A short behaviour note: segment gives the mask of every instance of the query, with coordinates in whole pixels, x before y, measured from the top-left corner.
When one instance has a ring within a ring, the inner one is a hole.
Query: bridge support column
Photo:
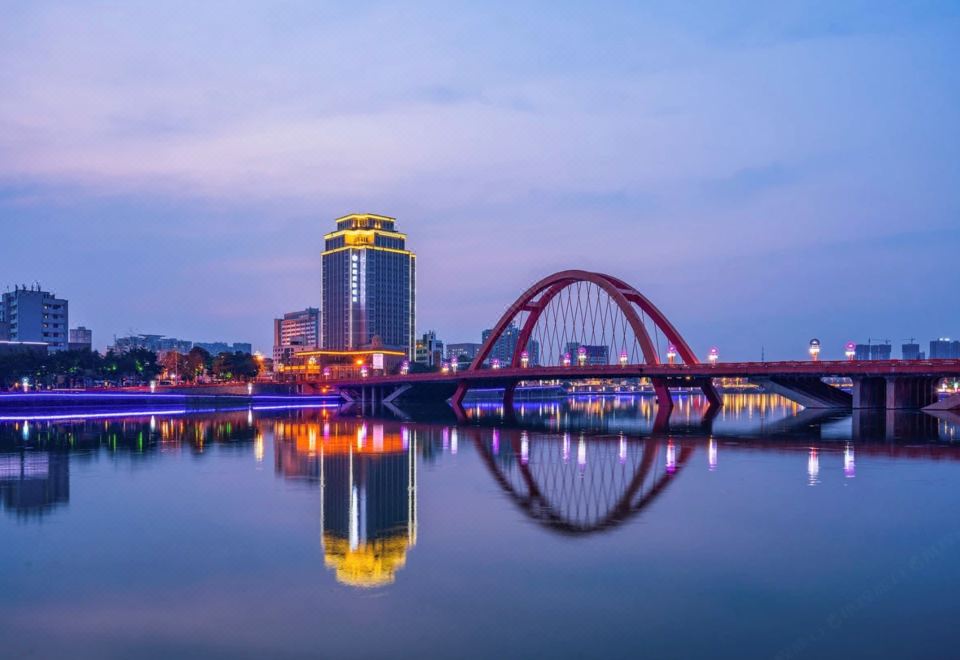
[[[884,409],[886,402],[886,382],[884,378],[880,377],[853,377],[852,406],[855,409]]]
[[[661,412],[666,412],[668,417],[674,405],[670,391],[666,380],[661,378],[653,378],[651,380],[656,397],[658,408],[658,418]]]
[[[517,383],[513,383],[511,384],[507,384],[504,389],[503,404],[505,413],[513,409],[516,389],[517,387]]]
[[[722,398],[714,386],[712,378],[695,379],[695,385],[699,387],[703,393],[709,404],[710,408],[718,408],[722,407]]]
[[[935,403],[938,398],[936,390],[936,380],[929,377],[903,376],[888,376],[885,380],[885,406],[888,410],[905,409],[920,409]]]

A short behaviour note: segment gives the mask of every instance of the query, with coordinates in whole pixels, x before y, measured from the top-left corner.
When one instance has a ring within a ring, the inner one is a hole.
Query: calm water
[[[698,398],[681,400],[667,428],[658,422],[650,399],[582,399],[524,406],[506,423],[496,407],[471,408],[468,423],[362,419],[327,408],[0,423],[0,647],[5,657],[395,657],[815,657],[956,655],[955,627],[960,579],[960,439],[956,417],[819,415],[800,411],[776,398],[738,395],[717,417],[705,419]]]

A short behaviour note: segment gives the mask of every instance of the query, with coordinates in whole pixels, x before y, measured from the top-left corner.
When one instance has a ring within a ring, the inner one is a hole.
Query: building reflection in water
[[[69,502],[69,456],[64,453],[29,451],[22,451],[16,453],[0,454],[0,500],[4,509],[20,517],[40,517],[57,507]]]
[[[357,587],[376,587],[393,583],[399,570],[405,566],[407,553],[417,541],[417,432],[404,427],[386,426],[382,423],[344,420],[322,422],[285,420],[274,423],[276,470],[288,478],[306,478],[318,482],[321,490],[321,533],[325,563],[335,574],[340,583]],[[444,441],[450,443],[449,432],[444,435]]]

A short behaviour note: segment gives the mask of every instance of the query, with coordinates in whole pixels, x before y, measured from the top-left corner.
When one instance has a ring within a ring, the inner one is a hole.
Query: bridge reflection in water
[[[375,587],[393,583],[397,571],[405,566],[407,551],[416,544],[417,526],[417,433],[408,428],[374,422],[328,420],[321,422],[299,421],[277,421],[274,426],[277,471],[287,477],[306,477],[319,483],[321,494],[321,535],[326,566],[334,570],[338,582],[357,587]]]

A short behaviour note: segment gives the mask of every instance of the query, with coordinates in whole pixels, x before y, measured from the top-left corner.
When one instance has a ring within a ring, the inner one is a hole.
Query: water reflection
[[[307,478],[319,483],[321,495],[321,532],[325,564],[333,570],[339,583],[357,587],[379,587],[394,582],[397,572],[405,565],[407,553],[417,542],[417,432],[392,424],[348,420],[328,421],[276,421],[274,430],[277,472],[288,478]],[[449,429],[443,429],[444,450],[451,449]]]
[[[0,500],[4,509],[20,518],[40,517],[48,513],[60,505],[64,505],[69,502],[70,491],[69,472],[69,457],[63,453],[24,451],[16,453],[0,454]]]

